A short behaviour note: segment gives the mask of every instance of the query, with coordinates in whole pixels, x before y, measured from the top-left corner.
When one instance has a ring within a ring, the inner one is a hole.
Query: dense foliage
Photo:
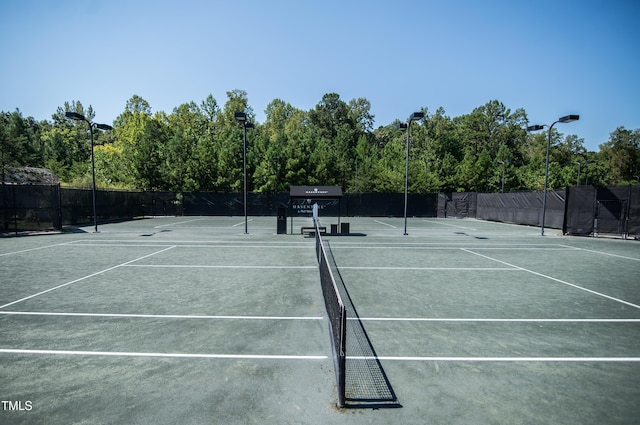
[[[301,110],[278,98],[267,105],[265,122],[247,130],[248,190],[258,192],[287,191],[290,185],[339,185],[347,192],[403,192],[404,185],[407,131],[399,128],[400,120],[374,129],[370,102],[362,97],[344,102],[337,93],[329,93],[310,111]],[[113,124],[113,131],[95,130],[95,167],[99,187],[158,190],[236,192],[243,188],[243,127],[234,118],[234,112],[244,111],[253,123],[255,115],[243,90],[229,91],[223,108],[211,94],[199,105],[193,102],[178,106],[168,115],[164,112],[153,113],[147,101],[134,94]],[[526,133],[527,116],[523,108],[512,111],[496,99],[466,114],[451,119],[441,107],[434,112],[424,109],[425,117],[410,126],[409,190],[413,192],[461,191],[495,192],[521,190],[541,190],[543,186],[547,132]],[[23,117],[20,111],[0,113],[0,136],[2,165],[40,167],[50,169],[68,185],[89,186],[91,179],[91,149],[87,122],[65,119],[65,112],[74,111],[93,121],[94,110],[75,101],[58,108],[50,121]],[[587,152],[582,139],[574,135],[563,136],[558,130],[553,128],[549,173],[549,186],[636,184],[640,174],[640,130],[615,129],[598,152]]]

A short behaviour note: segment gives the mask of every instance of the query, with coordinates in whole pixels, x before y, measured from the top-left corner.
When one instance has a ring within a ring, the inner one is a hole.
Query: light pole
[[[425,186],[425,193],[428,193],[429,189],[428,187],[429,177],[429,168],[428,164],[432,162],[434,162],[425,158],[425,182],[424,180]]]
[[[407,132],[406,155],[405,180],[404,207],[404,236],[408,235],[407,230],[407,218],[408,196],[408,179],[409,163],[410,141],[410,129],[412,121],[416,121],[424,117],[424,112],[414,112],[408,118],[406,126]],[[400,128],[404,128],[404,126],[400,124]]]
[[[247,151],[246,142],[246,130],[254,128],[254,125],[247,120],[247,115],[243,112],[236,112],[233,117],[238,121],[243,124],[243,130],[244,134],[243,139],[243,172],[244,176],[243,191],[244,215],[245,223],[245,234],[248,234],[248,228],[247,205],[247,164],[246,155]]]
[[[571,163],[574,164],[578,165],[577,180],[577,186],[580,186],[580,182],[581,166],[583,164],[585,165],[591,162],[592,161],[585,161],[583,162],[575,161]]]
[[[583,163],[576,161],[575,161],[571,163],[577,165],[578,165],[577,179],[577,183],[576,186],[580,187],[580,176],[581,164]]]
[[[557,123],[568,123],[579,120],[579,115],[568,115],[558,119],[549,126],[545,125],[538,125],[528,126],[527,129],[528,132],[541,130],[545,127],[548,127],[548,132],[546,152],[545,171],[545,180],[543,192],[543,206],[542,215],[541,232],[541,236],[544,236],[544,228],[546,211],[547,191],[548,182],[549,166],[549,159],[551,139],[551,133],[553,126]]]
[[[84,115],[74,112],[67,111],[64,116],[73,120],[83,121],[87,122],[90,130],[91,146],[91,156],[92,178],[92,194],[93,212],[94,230],[96,234],[98,230],[96,208],[96,185],[95,172],[94,149],[94,141],[93,130],[94,126],[101,130],[113,130],[113,128],[106,124],[101,124],[93,123],[87,119],[86,119]]]
[[[505,168],[505,161],[496,161],[496,164],[500,164],[502,165],[502,169],[501,186],[501,193],[504,193],[504,186]]]
[[[276,156],[275,156],[271,159],[273,159],[275,170],[275,175],[274,194],[277,193],[278,193],[278,189],[279,171],[279,162],[280,158]]]
[[[502,166],[501,189],[501,193],[504,193],[505,175],[505,167],[506,163],[513,163],[513,160],[509,159],[508,159],[504,161],[498,161],[494,162],[497,164],[501,164]]]

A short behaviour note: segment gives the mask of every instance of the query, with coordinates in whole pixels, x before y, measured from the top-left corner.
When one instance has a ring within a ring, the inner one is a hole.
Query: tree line
[[[115,120],[111,131],[94,130],[96,179],[99,187],[155,190],[237,192],[243,189],[243,127],[234,117],[235,112],[244,112],[255,127],[247,130],[247,190],[255,192],[287,192],[290,185],[337,185],[347,192],[404,192],[407,130],[400,128],[400,120],[375,128],[370,102],[363,97],[344,102],[337,93],[326,93],[315,107],[305,112],[280,99],[273,100],[265,109],[265,122],[257,124],[245,90],[232,90],[221,107],[211,94],[198,105],[194,101],[175,107],[171,113],[152,112],[149,103],[135,94],[128,100],[124,110]],[[544,185],[547,132],[527,133],[528,118],[524,109],[511,110],[498,100],[492,100],[463,116],[449,117],[441,107],[432,112],[423,107],[424,117],[410,125],[409,191],[417,193],[472,191],[485,192],[542,190]],[[91,147],[87,122],[66,119],[65,112],[78,112],[92,122],[96,114],[91,106],[85,108],[80,101],[70,101],[57,108],[51,120],[38,121],[17,111],[0,113],[0,143],[2,167],[29,166],[50,169],[68,186],[87,187],[91,185]],[[640,179],[640,129],[615,128],[598,152],[588,152],[582,139],[575,135],[562,135],[555,126],[551,135],[549,186],[553,188],[577,185],[616,185],[637,184]]]

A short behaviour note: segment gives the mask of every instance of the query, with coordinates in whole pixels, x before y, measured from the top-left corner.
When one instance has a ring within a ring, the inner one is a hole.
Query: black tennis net
[[[346,310],[330,266],[328,260],[320,232],[320,226],[318,220],[314,220],[317,258],[319,266],[321,284],[327,312],[329,318],[332,336],[332,343],[338,390],[338,407],[345,407],[345,388],[346,366]]]
[[[373,345],[366,331],[354,304],[334,258],[330,243],[328,241],[324,243],[328,262],[344,303],[347,316],[346,347],[345,394],[346,403],[351,407],[383,407],[392,408],[401,406],[374,349]]]
[[[331,326],[334,355],[338,385],[339,407],[401,407],[356,310],[336,263],[329,242],[324,242],[321,233],[321,227],[317,219],[315,223],[316,248],[325,303]]]

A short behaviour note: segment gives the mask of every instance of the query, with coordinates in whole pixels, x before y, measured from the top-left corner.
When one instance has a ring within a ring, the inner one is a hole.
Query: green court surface
[[[312,225],[311,219],[297,218],[286,226],[294,234],[276,235],[276,217],[251,217],[244,235],[244,217],[174,217],[148,219],[100,226],[100,234],[88,228],[56,235],[0,238],[0,424],[587,424],[634,424],[640,419],[640,242],[616,239],[563,237],[549,228],[543,238],[538,228],[469,220],[409,218],[406,236],[401,218],[344,218],[355,236],[325,236],[345,285],[402,408],[339,409],[329,327],[322,294],[313,238],[300,234],[300,227]],[[337,223],[337,218],[320,218],[324,226]]]

